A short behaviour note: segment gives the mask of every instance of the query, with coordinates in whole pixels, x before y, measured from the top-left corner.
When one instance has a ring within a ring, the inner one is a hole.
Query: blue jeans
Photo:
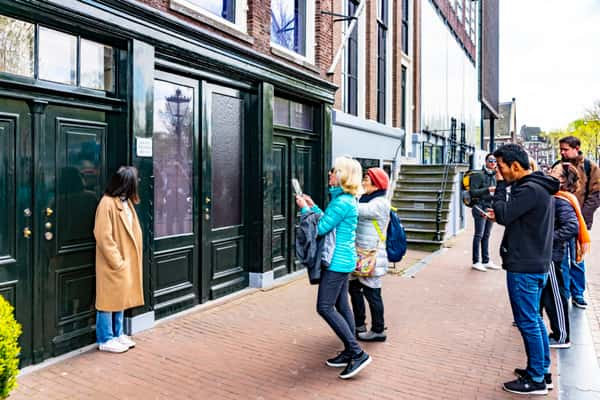
[[[481,246],[481,261],[484,265],[489,262],[489,239],[493,222],[492,222],[485,218],[474,208],[472,210],[472,215],[474,219],[474,229],[475,229],[472,246],[472,260],[474,264],[480,261],[479,254],[479,249]],[[486,207],[482,205],[481,207],[485,209]]]
[[[576,250],[575,239],[572,239],[569,244],[561,265],[563,269],[563,276],[565,279],[565,283],[567,299],[572,296],[575,299],[583,301],[586,282],[585,277],[585,261],[583,260],[577,264],[576,259]]]
[[[348,296],[349,279],[349,273],[344,273],[336,272],[324,269],[321,274],[321,279],[318,290],[317,305],[317,312],[328,324],[344,344],[344,352],[349,355],[355,357],[363,352],[355,337],[355,326],[353,313],[350,307]]]
[[[123,317],[124,313],[123,311],[115,312],[97,311],[96,318],[96,327],[97,343],[101,344],[105,343],[114,338],[121,336],[123,333]]]
[[[549,372],[550,366],[550,354],[548,334],[540,313],[540,303],[542,291],[546,284],[548,273],[534,274],[507,272],[507,287],[515,322],[523,338],[527,359],[527,370],[532,379],[537,382],[543,382],[544,374]]]

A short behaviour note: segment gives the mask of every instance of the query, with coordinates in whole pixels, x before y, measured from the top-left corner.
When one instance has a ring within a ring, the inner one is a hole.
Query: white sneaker
[[[136,343],[128,336],[124,334],[115,339],[119,342],[119,343],[130,348],[131,348],[135,347]]]
[[[491,261],[489,263],[483,264],[486,269],[491,269],[498,270],[502,269],[502,267],[495,264]]]
[[[115,353],[121,353],[125,352],[130,348],[120,343],[115,337],[107,342],[103,343],[99,345],[99,350],[102,351],[110,352]]]
[[[478,262],[472,265],[473,270],[474,269],[482,272],[486,272],[487,270],[485,266],[480,262]]]

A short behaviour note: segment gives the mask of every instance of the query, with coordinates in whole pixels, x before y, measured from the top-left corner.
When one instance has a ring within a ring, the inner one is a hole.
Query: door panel
[[[40,223],[36,230],[39,246],[40,273],[45,277],[42,282],[44,290],[44,356],[54,356],[71,350],[94,341],[95,310],[94,305],[95,281],[95,245],[93,230],[96,205],[102,194],[106,181],[106,152],[108,129],[105,112],[66,107],[48,106],[45,115],[44,146],[48,150],[40,154],[40,163],[46,167],[35,179],[42,184],[43,191],[37,191],[36,205]]]
[[[32,362],[32,270],[31,266],[32,246],[32,236],[26,237],[25,229],[33,230],[32,219],[32,198],[30,177],[32,164],[31,155],[31,137],[30,133],[31,123],[28,105],[24,102],[0,98],[0,205],[0,276],[0,294],[15,307],[15,315],[24,330],[20,338],[21,349],[21,365],[26,365]]]
[[[153,136],[154,190],[154,247],[153,262],[151,267],[154,310],[158,319],[197,304],[199,300],[197,248],[198,238],[197,200],[198,174],[198,81],[158,71],[154,84],[154,132]]]
[[[290,183],[292,178],[298,179],[302,187],[304,193],[310,194],[318,203],[321,191],[318,165],[319,153],[318,142],[312,139],[305,139],[292,136],[288,134],[276,134],[273,139],[272,152],[274,165],[272,202],[273,206],[272,221],[272,265],[275,279],[302,268],[295,258],[295,228],[299,220],[300,213],[296,206]]]
[[[203,243],[202,268],[209,286],[205,288],[208,298],[213,299],[238,290],[248,285],[248,276],[246,260],[246,244],[248,231],[245,204],[246,183],[245,172],[247,160],[245,147],[246,111],[248,104],[248,97],[246,93],[225,87],[204,83],[203,88],[203,178]]]

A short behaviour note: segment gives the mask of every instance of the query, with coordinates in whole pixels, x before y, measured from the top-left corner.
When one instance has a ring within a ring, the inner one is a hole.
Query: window
[[[0,72],[69,85],[111,92],[115,92],[115,60],[116,50],[112,47],[42,26],[37,26],[37,35],[35,35],[36,25],[0,15]]]
[[[462,22],[463,18],[463,0],[456,0],[456,12],[457,18],[459,22]],[[467,0],[469,1],[471,0]]]
[[[301,55],[306,56],[306,0],[271,0],[271,41],[276,44]]]
[[[377,31],[378,35],[377,54],[377,122],[386,123],[386,86],[387,82],[386,77],[387,70],[386,65],[387,61],[386,57],[388,24],[388,5],[387,0],[378,0],[378,6]]]
[[[407,73],[407,69],[405,66],[401,66],[401,116],[400,127],[406,130],[407,110]]]
[[[29,77],[33,77],[34,73],[34,26],[35,25],[0,15],[0,72],[4,72]]]
[[[402,0],[402,50],[405,54],[409,55],[409,0]]]
[[[235,0],[187,0],[191,3],[197,6],[202,9],[207,11],[212,14],[220,17],[233,23],[235,23]]]
[[[358,115],[358,26],[355,27],[348,40],[346,48],[346,63],[345,67],[346,71],[346,83],[345,100],[346,112],[353,115]],[[347,5],[347,15],[354,15],[358,6],[357,0],[348,0]],[[352,21],[352,20],[347,21],[347,28]]]
[[[312,106],[307,104],[292,101],[278,97],[275,97],[274,106],[274,112],[273,121],[275,125],[283,126],[292,128],[305,130],[309,131],[313,131],[313,122],[314,118],[313,114],[314,110]]]
[[[378,167],[380,166],[380,162],[378,159],[360,158],[358,158],[358,157],[354,159],[359,162],[362,168],[363,176],[369,168],[373,168]]]
[[[154,100],[153,169],[155,178],[154,189],[154,234],[156,238],[193,233],[193,143],[194,121],[194,88],[160,80],[154,80]]]

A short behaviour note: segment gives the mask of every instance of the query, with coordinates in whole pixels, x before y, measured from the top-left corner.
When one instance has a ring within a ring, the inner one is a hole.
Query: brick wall
[[[463,22],[465,19],[464,12],[466,8],[464,4],[465,1],[472,1],[470,0],[463,0],[462,15],[460,21],[458,18],[456,13],[449,2],[455,0],[432,0],[434,4],[438,9],[446,20],[462,45],[466,50],[472,60],[476,60],[476,47],[467,33]]]
[[[205,22],[170,9],[170,0],[137,0],[142,3],[174,16],[184,21],[238,43],[243,46],[251,48],[271,58],[279,60],[287,64],[304,70],[309,73],[318,75],[331,81],[331,77],[327,76],[326,72],[330,65],[333,57],[332,52],[333,47],[332,16],[321,15],[321,11],[332,11],[334,0],[315,0],[315,62],[313,66],[295,62],[289,57],[273,54],[270,45],[270,28],[271,18],[270,14],[271,0],[248,0],[247,25],[247,31],[252,40],[244,40],[216,27],[209,22]]]

